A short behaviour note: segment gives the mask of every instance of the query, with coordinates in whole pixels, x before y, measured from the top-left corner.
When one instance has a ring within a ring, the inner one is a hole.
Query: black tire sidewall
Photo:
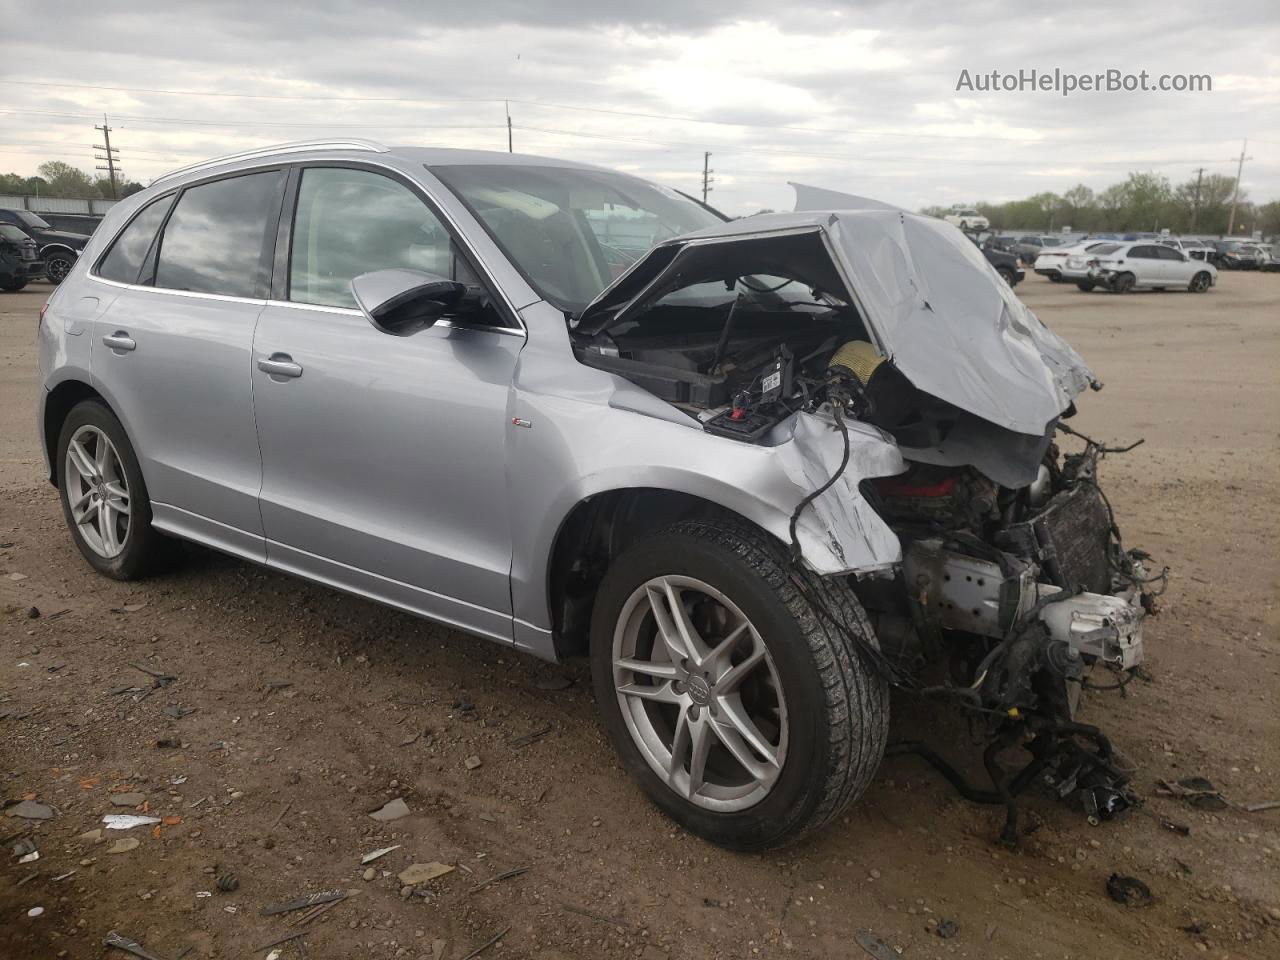
[[[60,284],[66,277],[74,266],[75,261],[71,258],[63,254],[51,254],[46,260],[45,275],[47,280],[56,286]],[[54,262],[66,263],[66,270],[60,278],[55,279],[52,272]]]
[[[759,574],[729,550],[685,533],[660,534],[629,549],[612,564],[597,594],[592,617],[591,650],[593,684],[604,725],[625,764],[652,800],[665,812],[708,840],[732,848],[754,849],[775,844],[806,822],[823,795],[820,777],[831,767],[829,758],[818,754],[828,741],[830,721],[821,707],[826,696],[807,641],[793,615]],[[718,813],[695,806],[674,793],[652,769],[634,743],[622,717],[612,677],[612,643],[617,618],[626,600],[642,583],[661,575],[689,575],[715,586],[741,609],[760,633],[778,672],[788,713],[788,751],[779,780],[763,801],[738,812]]]
[[[159,535],[152,529],[150,503],[138,459],[121,423],[106,406],[98,401],[87,400],[79,403],[69,412],[60,430],[56,448],[55,468],[57,472],[59,497],[65,519],[73,540],[83,556],[96,571],[114,579],[127,580],[140,577],[150,570],[160,549]],[[84,540],[73,520],[69,503],[65,463],[69,442],[76,431],[87,424],[102,429],[115,447],[126,475],[130,504],[130,528],[125,549],[110,559],[99,556]]]

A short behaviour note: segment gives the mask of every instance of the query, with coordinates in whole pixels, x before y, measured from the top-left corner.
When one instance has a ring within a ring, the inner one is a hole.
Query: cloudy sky
[[[881,198],[907,207],[1016,198],[1083,182],[1099,190],[1132,170],[1153,170],[1181,183],[1199,168],[1232,175],[1244,136],[1250,139],[1243,183],[1252,200],[1280,199],[1280,5],[1271,0],[1236,0],[1228,5],[1161,2],[980,3],[928,0],[840,3],[691,0],[480,0],[446,4],[400,0],[314,0],[300,5],[242,0],[199,3],[57,2],[57,25],[13,0],[0,0],[0,170],[30,173],[46,158],[92,168],[93,125],[108,113],[127,176],[144,182],[173,166],[252,146],[328,135],[366,136],[392,143],[507,149],[505,101],[509,102],[516,151],[574,158],[628,170],[691,192],[700,186],[703,151],[712,151],[713,203],[733,214],[792,205],[788,179]],[[1056,69],[1081,75],[1107,71],[1212,75],[1212,92],[985,92],[956,89],[960,76]]]

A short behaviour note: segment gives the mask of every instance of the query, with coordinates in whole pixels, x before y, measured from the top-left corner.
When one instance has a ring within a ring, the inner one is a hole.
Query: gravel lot
[[[28,796],[55,809],[49,821],[0,817],[0,958],[125,957],[101,944],[116,929],[161,958],[258,956],[253,949],[292,932],[280,958],[460,958],[506,930],[482,958],[861,957],[855,933],[869,929],[907,958],[1280,957],[1280,809],[1249,813],[1242,806],[1280,799],[1280,482],[1280,275],[1224,273],[1211,293],[1087,294],[1031,275],[1017,292],[1082,352],[1108,387],[1083,399],[1077,428],[1119,442],[1145,437],[1145,445],[1102,466],[1126,538],[1175,570],[1162,613],[1147,629],[1150,682],[1087,695],[1084,719],[1101,725],[1140,769],[1135,784],[1146,804],[1119,821],[1091,828],[1078,810],[1038,797],[1029,802],[1040,825],[1013,854],[994,844],[1002,811],[968,804],[914,758],[886,760],[871,791],[839,824],[791,849],[750,857],[723,852],[684,833],[655,811],[623,774],[597,723],[584,661],[558,667],[194,547],[168,575],[129,585],[94,576],[75,550],[42,469],[35,427],[35,328],[46,285],[0,296],[0,787],[6,805]],[[898,696],[892,737],[925,736],[976,772],[977,752],[957,714]],[[1210,812],[1155,794],[1157,779],[1207,776],[1239,807]],[[262,916],[261,908],[334,887],[353,894],[305,925],[289,926],[302,913]],[[1108,900],[1104,885],[1113,871],[1142,878],[1155,894],[1151,907],[1127,908]],[[144,812],[181,821],[85,838],[106,813]],[[456,868],[442,877],[402,891],[401,870],[435,860]],[[409,816],[381,823],[366,814],[400,796]],[[40,859],[21,864],[10,848],[24,838],[36,842]],[[140,808],[112,806],[112,793],[141,792]],[[398,845],[366,869],[361,854]],[[960,925],[948,940],[934,932],[942,919]],[[1161,826],[1161,817],[1191,828],[1186,837]],[[521,867],[528,871],[481,887],[483,881]],[[218,877],[236,877],[238,889],[220,892]],[[153,690],[152,671],[178,678]]]

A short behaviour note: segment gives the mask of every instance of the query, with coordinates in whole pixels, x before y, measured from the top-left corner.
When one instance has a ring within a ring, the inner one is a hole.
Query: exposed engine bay
[[[863,654],[895,686],[958,703],[985,729],[991,789],[976,788],[928,746],[914,742],[891,745],[889,755],[912,753],[925,758],[969,799],[1007,807],[1003,841],[1017,841],[1017,795],[1032,785],[1079,804],[1093,823],[1110,818],[1136,801],[1127,788],[1129,776],[1102,732],[1075,719],[1081,692],[1095,674],[1112,673],[1111,688],[1122,688],[1141,667],[1143,619],[1154,610],[1169,571],[1151,577],[1139,550],[1126,550],[1097,475],[1098,462],[1114,450],[1081,435],[1064,423],[1076,410],[1068,400],[1040,437],[1005,429],[917,387],[877,345],[875,331],[844,292],[779,262],[775,273],[707,278],[704,273],[643,303],[635,297],[609,322],[578,333],[574,346],[581,363],[620,375],[691,415],[708,434],[766,447],[786,436],[780,426],[799,412],[817,413],[843,434],[845,458],[830,480],[796,505],[791,524],[793,557],[799,561],[795,518],[843,472],[849,460],[849,420],[873,425],[895,441],[909,467],[900,475],[863,481],[860,492],[902,541],[903,560],[892,575],[853,576],[856,591],[873,621],[878,647],[862,643]],[[1016,773],[1006,773],[997,758],[1017,746],[1031,755]],[[1065,454],[1058,438],[1082,447]]]

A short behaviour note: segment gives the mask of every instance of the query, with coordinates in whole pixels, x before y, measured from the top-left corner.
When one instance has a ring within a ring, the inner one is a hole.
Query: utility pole
[[[95,169],[108,171],[109,176],[112,200],[117,199],[117,172],[116,165],[118,150],[111,147],[109,136],[111,129],[104,113],[104,122],[102,126],[95,126],[94,130],[102,132],[105,145],[95,145],[93,149],[103,151],[105,156],[95,155],[95,160],[106,160],[106,166],[98,165]]]
[[[709,164],[710,152],[704,152],[704,164],[702,174],[702,200],[704,204],[707,202],[709,192],[713,189],[710,185],[715,181],[711,175],[714,171],[709,168]]]
[[[1202,167],[1197,169],[1197,176],[1189,232],[1194,233],[1196,229],[1198,217],[1198,212],[1200,204],[1202,178],[1205,169]]]
[[[1247,138],[1244,138],[1242,149],[1238,159],[1238,168],[1237,173],[1230,211],[1227,235],[1230,237],[1233,231],[1242,174],[1243,163],[1247,160],[1254,159],[1246,156],[1247,146]]]
[[[513,153],[513,147],[512,121],[509,108],[509,102],[504,100],[504,106],[506,113],[506,122],[508,137],[508,152]]]

